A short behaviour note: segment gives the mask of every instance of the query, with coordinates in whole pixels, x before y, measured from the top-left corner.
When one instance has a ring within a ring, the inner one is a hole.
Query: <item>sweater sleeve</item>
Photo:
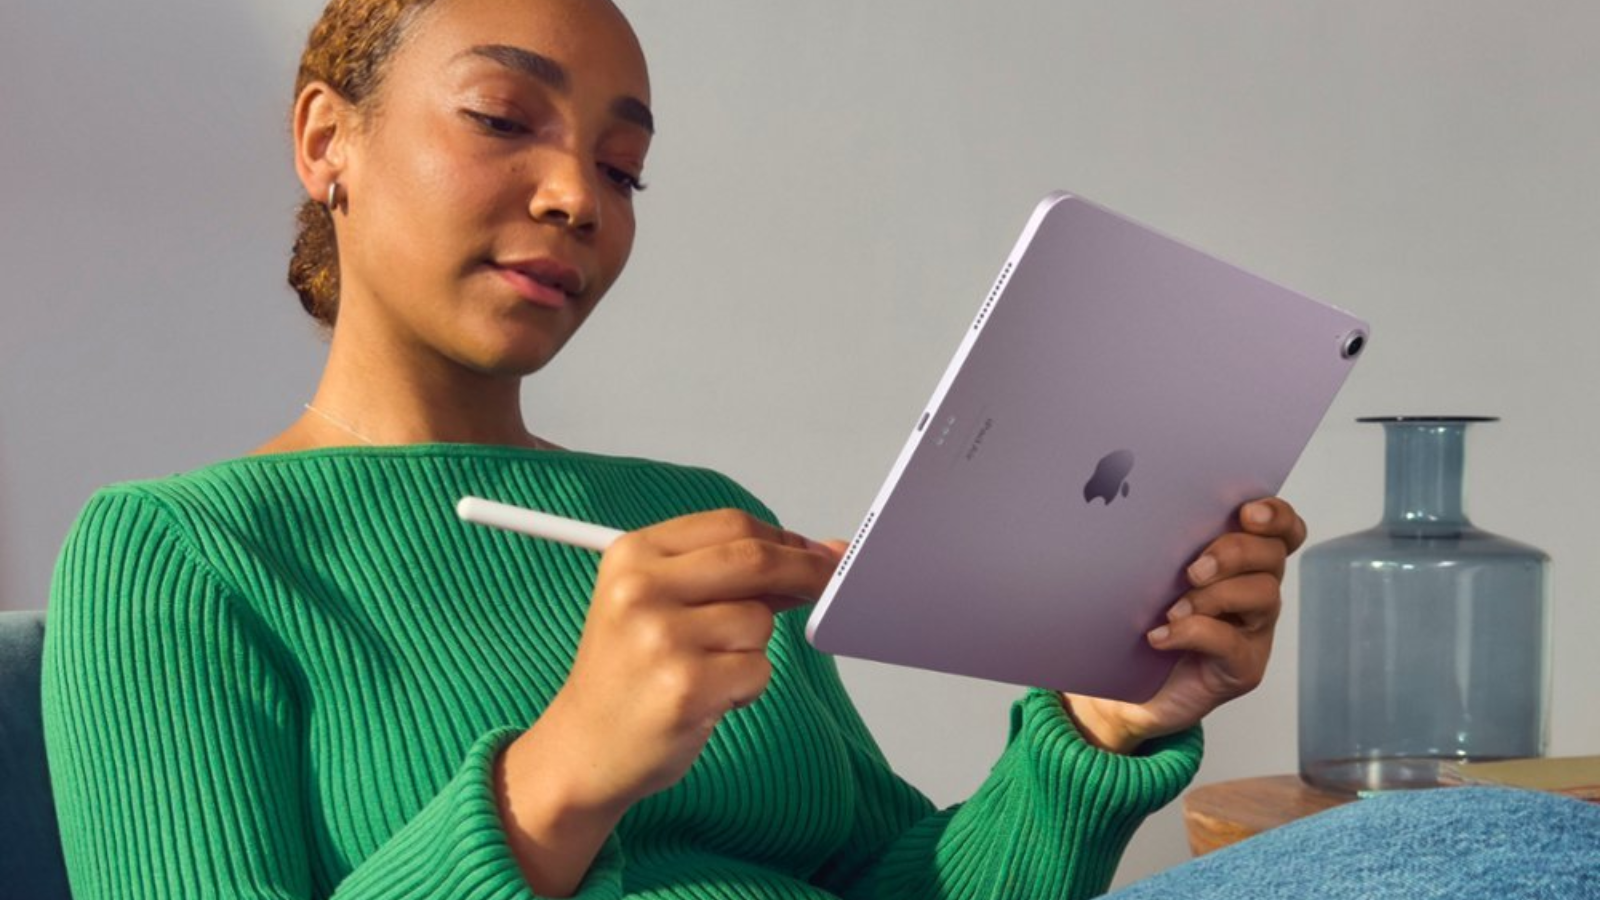
[[[313,864],[303,712],[292,663],[268,627],[226,585],[160,504],[130,487],[97,493],[74,526],[56,567],[47,630],[43,696],[47,750],[72,893],[80,900],[198,897],[276,900],[330,896],[342,899],[439,897],[526,900],[533,897],[508,847],[492,793],[492,768],[499,749],[516,735],[512,728],[485,733],[468,749],[432,800],[337,885],[321,885]],[[588,900],[621,896],[621,853],[613,836],[577,894]]]
[[[1012,705],[1008,743],[984,783],[966,802],[941,810],[894,773],[847,696],[832,658],[811,650],[807,667],[814,686],[824,697],[849,748],[858,794],[854,831],[846,843],[812,880],[846,899],[957,898],[1087,898],[1104,892],[1133,833],[1147,816],[1176,797],[1198,771],[1202,742],[1199,728],[1146,743],[1138,755],[1119,755],[1095,748],[1078,733],[1056,692],[1032,689]]]

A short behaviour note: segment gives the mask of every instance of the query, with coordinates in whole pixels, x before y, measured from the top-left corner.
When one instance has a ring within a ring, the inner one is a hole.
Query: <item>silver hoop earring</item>
[[[326,202],[327,209],[331,214],[335,209],[337,200],[338,182],[334,180],[330,185]]]

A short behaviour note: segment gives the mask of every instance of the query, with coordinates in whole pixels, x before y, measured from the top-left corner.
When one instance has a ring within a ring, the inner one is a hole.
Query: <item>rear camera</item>
[[[1367,341],[1367,335],[1361,331],[1353,331],[1344,337],[1341,344],[1341,356],[1346,359],[1352,359],[1358,356],[1363,350]]]

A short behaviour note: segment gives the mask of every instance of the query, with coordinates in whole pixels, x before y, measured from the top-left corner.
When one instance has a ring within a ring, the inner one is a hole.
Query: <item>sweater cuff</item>
[[[505,728],[489,732],[471,746],[455,776],[419,814],[340,885],[337,896],[431,896],[488,900],[531,900],[538,897],[525,881],[502,828],[493,785],[494,764],[501,750],[520,734],[519,729]],[[584,900],[613,900],[622,896],[622,851],[616,835],[609,836],[573,898]]]
[[[1032,689],[1013,705],[1009,742],[1002,761],[1033,780],[1035,794],[1046,801],[1036,812],[1054,820],[1055,827],[1065,827],[1067,844],[1080,854],[1075,862],[1081,884],[1107,886],[1132,835],[1147,816],[1175,799],[1198,772],[1203,743],[1200,726],[1145,742],[1135,754],[1117,754],[1094,746],[1076,729],[1057,692]]]
[[[1070,779],[1078,796],[1092,801],[1095,807],[1117,810],[1121,815],[1147,816],[1174,800],[1197,774],[1203,750],[1203,734],[1199,724],[1181,732],[1145,741],[1134,754],[1120,754],[1098,748],[1076,728],[1058,692],[1032,688],[1013,705],[1008,744],[1020,743],[1041,773],[1052,771]]]

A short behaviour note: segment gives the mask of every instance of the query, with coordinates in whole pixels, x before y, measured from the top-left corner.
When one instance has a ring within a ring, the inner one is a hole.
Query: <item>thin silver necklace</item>
[[[304,408],[308,411],[314,413],[339,428],[369,445],[376,445],[375,441],[340,418],[322,410],[309,403],[304,403]]]
[[[317,415],[368,445],[376,446],[376,442],[344,420],[309,403],[303,404],[304,409]],[[547,450],[556,449],[555,446],[534,435],[528,435],[534,443],[533,449],[540,450]]]

